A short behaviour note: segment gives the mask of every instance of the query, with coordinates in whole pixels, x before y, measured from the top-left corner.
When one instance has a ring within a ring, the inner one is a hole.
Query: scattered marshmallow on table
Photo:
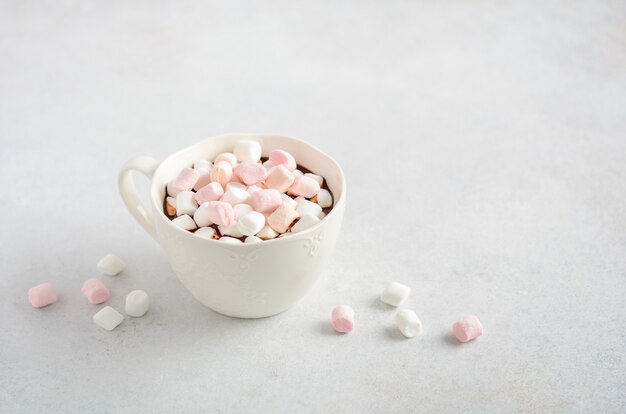
[[[176,210],[178,216],[185,215],[193,215],[198,208],[198,204],[195,198],[196,193],[192,191],[180,191],[176,197]]]
[[[414,337],[422,332],[422,325],[420,320],[413,310],[405,309],[401,309],[396,315],[396,323],[398,328],[405,337],[410,338]]]
[[[334,308],[332,312],[332,325],[335,331],[342,333],[347,333],[351,332],[354,328],[354,310],[350,307],[346,305],[341,305]]]
[[[27,296],[30,303],[33,307],[38,308],[44,307],[53,303],[58,300],[58,294],[54,286],[50,283],[44,283],[39,285],[32,287],[28,290]]]
[[[136,317],[141,317],[145,315],[149,308],[150,303],[149,298],[146,292],[142,290],[134,290],[129,293],[126,298],[125,305],[125,311],[129,316]]]
[[[452,329],[454,334],[459,341],[464,343],[470,341],[479,337],[483,335],[483,327],[481,323],[477,317],[473,315],[468,315],[453,324]]]
[[[319,218],[310,214],[305,214],[291,227],[291,231],[294,233],[300,232],[306,230],[320,222]]]
[[[82,292],[89,302],[93,304],[99,304],[104,302],[109,299],[110,294],[108,289],[99,279],[92,278],[85,281],[81,289]]]
[[[122,322],[124,318],[120,313],[110,306],[107,306],[103,308],[93,316],[93,320],[96,324],[105,329],[109,331],[113,330],[116,327]]]
[[[97,268],[104,274],[110,276],[114,276],[120,273],[125,267],[125,263],[117,256],[113,254],[108,254],[100,260],[97,264]]]
[[[172,220],[172,223],[184,230],[194,230],[198,227],[197,226],[193,218],[188,215],[181,215],[183,216],[179,216]]]
[[[382,302],[397,307],[401,305],[409,296],[411,291],[409,287],[405,285],[401,284],[397,282],[391,282],[385,289],[382,293],[380,298]]]

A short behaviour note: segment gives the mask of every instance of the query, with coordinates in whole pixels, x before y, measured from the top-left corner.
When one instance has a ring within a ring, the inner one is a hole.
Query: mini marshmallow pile
[[[265,162],[261,161],[262,149],[258,141],[242,140],[237,142],[232,153],[220,153],[213,162],[203,159],[196,161],[192,168],[183,168],[175,179],[167,184],[167,192],[164,210],[174,224],[201,237],[234,244],[242,243],[242,237],[247,244],[303,231],[319,223],[327,214],[322,210],[331,208],[333,204],[332,194],[324,187],[324,178],[319,175],[301,171],[293,156],[284,150],[276,149],[269,153],[269,157]]]
[[[51,283],[44,283],[28,289],[28,299],[33,307],[38,308],[47,306],[57,301],[59,297],[58,293],[55,288]],[[125,303],[125,311],[127,315],[134,317],[141,317],[148,311],[150,304],[149,298],[146,292],[142,290],[134,290],[127,295]],[[85,281],[82,286],[81,291],[90,303],[97,305],[106,302],[110,296],[110,292],[103,282],[94,278]],[[110,306],[106,306],[93,316],[93,321],[101,327],[107,330],[112,330],[120,324],[124,318],[122,314]],[[125,267],[125,263],[118,257],[112,254],[108,254],[98,262],[97,267],[103,274],[110,276],[115,276],[121,272]]]
[[[453,334],[459,341],[464,343],[482,336],[483,332],[483,328],[481,323],[477,317],[473,315],[469,315],[454,323],[452,327]],[[396,325],[400,332],[407,338],[412,338],[422,332],[422,324],[419,318],[413,310],[407,309],[401,309],[396,313],[395,320]],[[334,308],[331,315],[332,326],[337,332],[344,333],[350,333],[354,328],[354,310],[349,306],[345,305],[341,305]],[[385,288],[380,296],[380,300],[385,303],[394,307],[399,307],[407,300],[410,295],[411,289],[407,286],[397,282],[392,282]]]

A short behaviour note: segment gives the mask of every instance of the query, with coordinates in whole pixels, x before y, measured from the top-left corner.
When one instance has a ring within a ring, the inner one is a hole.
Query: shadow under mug
[[[268,135],[228,134],[209,138],[173,154],[161,162],[147,156],[140,156],[129,161],[119,173],[119,191],[128,209],[141,226],[161,245],[176,275],[197,300],[219,313],[240,318],[259,318],[273,315],[289,309],[307,293],[318,278],[322,265],[333,249],[339,234],[345,208],[346,186],[344,173],[336,161],[312,145],[294,138]],[[255,243],[230,244],[197,236],[174,225],[163,211],[166,184],[175,178],[182,168],[191,166],[198,159],[213,159],[222,152],[231,152],[236,142],[242,139],[256,140],[262,145],[264,158],[274,149],[282,149],[292,154],[300,165],[325,178],[334,199],[333,208],[321,222],[307,230],[284,237]],[[131,175],[132,171],[142,172],[151,181],[150,206],[144,205],[137,192]]]

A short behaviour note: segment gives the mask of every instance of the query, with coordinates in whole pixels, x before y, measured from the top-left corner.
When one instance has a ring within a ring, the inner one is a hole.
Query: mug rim
[[[328,218],[335,213],[335,210],[342,207],[345,203],[346,183],[344,171],[339,163],[332,157],[312,144],[302,139],[280,135],[247,133],[228,133],[207,137],[191,145],[174,152],[161,161],[152,176],[150,194],[153,209],[157,210],[160,218],[177,231],[200,240],[204,240],[208,242],[220,243],[221,246],[242,246],[257,247],[260,242],[254,243],[248,243],[226,244],[217,240],[204,238],[196,235],[173,224],[171,220],[164,214],[162,206],[156,203],[158,187],[157,182],[154,178],[158,175],[165,164],[172,159],[208,141],[213,140],[239,136],[242,138],[269,137],[284,139],[294,141],[304,145],[310,150],[315,151],[333,163],[339,172],[340,177],[341,195],[336,201],[333,193],[333,207],[329,213],[318,223],[305,230],[286,237],[276,237],[272,239],[263,240],[262,243],[271,243],[276,244],[282,242],[288,242],[297,238],[297,236],[304,236],[312,232],[326,224]]]

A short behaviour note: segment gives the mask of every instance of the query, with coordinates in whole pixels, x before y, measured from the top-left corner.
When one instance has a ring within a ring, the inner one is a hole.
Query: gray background
[[[623,412],[626,408],[626,113],[626,4],[620,1],[324,2],[134,2],[0,1],[0,196],[2,269],[0,279],[0,412],[453,412]],[[316,288],[291,311],[264,320],[237,320],[218,315],[193,300],[176,279],[158,247],[129,216],[116,191],[116,173],[126,159],[142,154],[164,157],[205,137],[228,132],[273,133],[305,138],[332,155],[345,167],[350,194],[341,239]],[[114,332],[105,332],[90,321],[100,306],[89,305],[79,291],[84,279],[95,276],[103,278],[113,291],[109,304],[121,310],[126,292],[140,287],[150,293],[154,305],[143,319],[126,319]],[[393,326],[394,310],[378,303],[380,289],[394,279],[414,288],[407,305],[419,314],[426,330],[421,337],[405,341]],[[486,336],[462,346],[450,337],[450,324],[468,312],[481,317]],[[332,306],[343,303],[354,306],[358,327],[351,335],[335,335],[328,325]],[[54,282],[62,298],[46,309],[32,309],[25,298],[28,287],[46,281]],[[126,259],[128,268],[117,279],[97,275],[96,261],[111,251]]]

